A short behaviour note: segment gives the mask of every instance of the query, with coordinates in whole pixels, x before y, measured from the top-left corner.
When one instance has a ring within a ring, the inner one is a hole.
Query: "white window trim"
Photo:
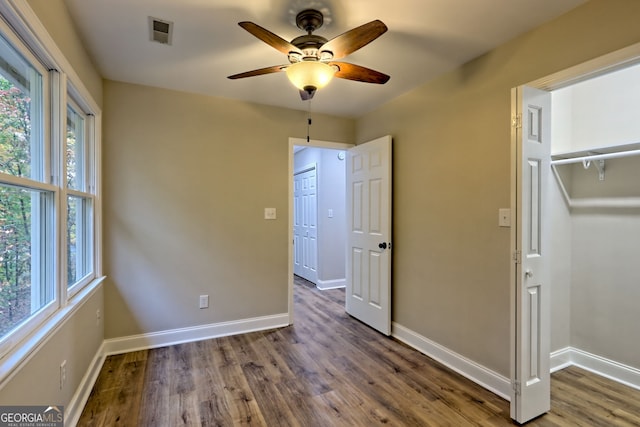
[[[90,231],[92,244],[91,248],[87,248],[92,259],[90,272],[71,286],[67,286],[68,281],[67,272],[67,261],[66,257],[68,251],[66,239],[66,217],[61,219],[61,228],[63,236],[61,240],[62,250],[61,254],[62,259],[60,265],[65,266],[61,274],[61,282],[66,288],[67,298],[71,298],[97,277],[96,265],[97,263],[95,255],[99,249],[95,236],[97,227],[96,216],[96,205],[98,197],[92,190],[96,188],[96,176],[92,162],[96,164],[98,160],[93,153],[96,151],[95,144],[96,137],[95,130],[95,116],[87,112],[86,108],[79,103],[74,96],[65,90],[66,100],[64,104],[63,113],[63,139],[59,142],[66,148],[67,110],[70,106],[77,114],[84,114],[84,123],[83,136],[86,143],[83,153],[82,186],[83,190],[71,189],[67,187],[67,163],[65,158],[60,162],[61,170],[59,178],[59,182],[62,188],[61,195],[61,203],[68,204],[68,196],[75,196],[89,200],[91,204],[91,214],[88,222],[94,226]]]
[[[34,66],[42,65],[44,69],[43,80],[49,78],[45,85],[57,84],[59,91],[47,90],[51,97],[50,102],[45,104],[45,117],[54,120],[45,129],[44,140],[60,147],[61,139],[66,131],[66,114],[67,96],[75,100],[82,110],[93,117],[91,128],[94,136],[92,158],[94,165],[90,182],[92,186],[86,190],[93,196],[94,248],[94,276],[73,287],[73,293],[67,293],[66,280],[62,280],[65,254],[60,222],[65,220],[57,214],[55,234],[57,258],[55,262],[56,300],[27,322],[40,325],[29,330],[26,337],[19,334],[10,334],[7,340],[0,341],[0,389],[4,386],[15,374],[51,337],[101,286],[104,279],[102,269],[102,237],[101,182],[95,178],[101,176],[101,110],[71,66],[28,4],[22,0],[2,0],[0,4],[0,29],[6,38],[15,45],[26,45],[33,54],[28,58]],[[2,174],[2,179],[6,183],[39,190],[53,191],[58,213],[63,195],[67,198],[61,180],[67,177],[60,174],[61,167],[54,168],[58,171],[45,169],[44,183]],[[63,159],[45,158],[45,165],[61,165]],[[45,157],[56,153],[49,147],[45,147]],[[59,110],[55,117],[51,112]]]

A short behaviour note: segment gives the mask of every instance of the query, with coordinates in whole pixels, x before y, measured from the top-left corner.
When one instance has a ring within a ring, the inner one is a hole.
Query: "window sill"
[[[13,377],[39,350],[74,314],[101,286],[106,277],[102,276],[93,280],[69,300],[67,305],[57,310],[39,327],[30,335],[18,343],[0,359],[0,389],[2,389]]]

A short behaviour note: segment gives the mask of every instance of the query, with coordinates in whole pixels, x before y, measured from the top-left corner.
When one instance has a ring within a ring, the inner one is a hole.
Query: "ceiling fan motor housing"
[[[323,14],[317,10],[311,9],[307,9],[298,13],[296,17],[296,23],[299,28],[307,32],[307,34],[294,38],[290,43],[297,47],[303,53],[302,57],[298,52],[290,52],[288,60],[292,63],[303,61],[308,61],[327,60],[332,59],[326,55],[322,55],[319,50],[328,40],[321,36],[311,33],[323,25]]]
[[[320,47],[327,43],[327,39],[318,35],[309,34],[297,37],[291,41],[291,44],[297,47],[303,54],[301,55],[297,52],[290,52],[289,57],[290,62],[294,63],[295,62],[312,60],[326,60],[331,59],[319,51]]]

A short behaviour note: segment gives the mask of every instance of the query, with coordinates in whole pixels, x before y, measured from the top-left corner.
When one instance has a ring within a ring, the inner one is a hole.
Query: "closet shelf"
[[[600,181],[604,181],[605,177],[605,160],[610,159],[635,156],[640,156],[640,143],[632,143],[623,145],[601,148],[593,149],[586,151],[581,151],[559,154],[552,154],[551,166],[582,163],[586,170],[593,163],[598,171]]]
[[[632,143],[629,144],[591,149],[587,150],[571,152],[552,154],[551,165],[557,165],[579,163],[584,161],[599,160],[631,156],[640,155],[640,143]]]
[[[566,153],[558,153],[552,154],[551,164],[551,168],[559,185],[563,197],[568,206],[572,209],[583,209],[588,208],[603,209],[640,209],[640,198],[636,192],[627,196],[602,197],[602,195],[596,197],[578,198],[572,198],[567,189],[560,172],[561,170],[556,166],[579,163],[582,163],[586,170],[593,164],[597,168],[600,181],[604,181],[605,175],[605,160],[625,157],[640,156],[640,143],[627,144]]]

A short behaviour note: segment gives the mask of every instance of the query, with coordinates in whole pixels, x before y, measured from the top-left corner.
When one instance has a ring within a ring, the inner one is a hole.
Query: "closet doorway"
[[[526,411],[531,402],[526,394],[518,391],[534,381],[524,375],[530,367],[539,367],[533,354],[522,354],[529,349],[539,349],[539,344],[546,341],[550,354],[540,353],[538,360],[550,365],[541,375],[575,365],[640,389],[640,331],[635,327],[640,321],[636,303],[640,298],[640,274],[635,266],[640,248],[640,184],[640,138],[640,53],[640,43],[527,85],[548,91],[551,98],[551,121],[550,126],[551,156],[543,170],[550,171],[543,204],[541,227],[546,237],[546,252],[549,292],[547,307],[542,308],[532,305],[540,316],[536,323],[542,330],[527,329],[518,323],[518,298],[529,291],[523,287],[526,282],[533,284],[540,275],[525,268],[526,247],[519,254],[516,239],[520,224],[527,222],[532,212],[522,212],[512,191],[512,208],[515,220],[512,230],[513,265],[512,276],[512,380],[514,387],[511,403],[512,418],[524,423],[529,417],[522,418],[519,414]],[[514,129],[518,126],[518,117],[514,117]]]

